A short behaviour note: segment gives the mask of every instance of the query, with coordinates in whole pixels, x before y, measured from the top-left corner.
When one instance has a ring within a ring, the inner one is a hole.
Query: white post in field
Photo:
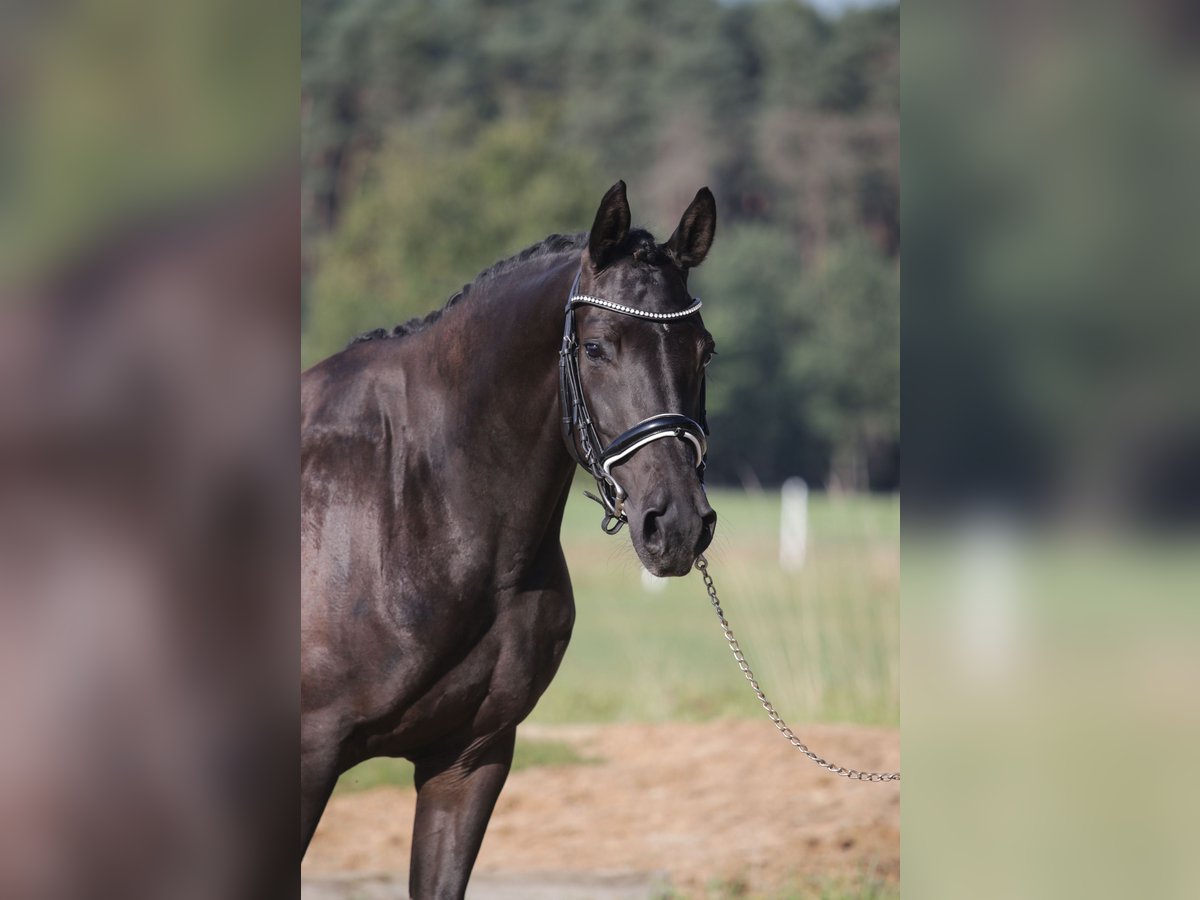
[[[808,486],[802,478],[793,477],[785,480],[781,490],[780,545],[779,555],[781,568],[790,572],[799,572],[805,564],[807,551],[808,513]]]

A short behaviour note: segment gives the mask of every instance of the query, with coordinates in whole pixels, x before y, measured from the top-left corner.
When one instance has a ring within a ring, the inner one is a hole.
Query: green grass
[[[389,786],[405,788],[413,786],[413,765],[404,759],[382,757],[369,760],[347,771],[339,779],[335,791],[344,793],[362,791],[381,786]],[[529,740],[518,737],[514,751],[513,770],[542,766],[554,766],[587,764],[594,761],[579,754],[574,748],[562,742],[550,740]]]
[[[898,721],[899,505],[897,498],[813,496],[810,504],[808,564],[795,576],[781,571],[778,564],[779,495],[714,489],[709,496],[720,517],[716,540],[708,555],[723,607],[763,687],[784,717],[799,722],[819,720],[895,725]],[[729,653],[697,573],[668,581],[661,593],[646,592],[627,531],[610,538],[599,530],[600,507],[583,497],[578,482],[567,510],[562,534],[576,595],[577,617],[574,634],[561,669],[530,719],[545,723],[684,719],[763,715]]]

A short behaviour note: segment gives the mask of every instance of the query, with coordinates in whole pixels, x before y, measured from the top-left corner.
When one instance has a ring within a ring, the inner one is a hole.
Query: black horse
[[[684,575],[712,540],[716,519],[702,484],[704,371],[714,348],[687,287],[687,270],[702,263],[715,235],[716,205],[709,189],[700,190],[665,245],[631,224],[623,181],[605,194],[589,234],[555,236],[489,269],[427,319],[368,335],[304,373],[302,380],[302,612],[301,837],[306,849],[339,773],[373,756],[399,756],[413,761],[418,792],[409,891],[416,898],[462,897],[491,813],[511,765],[516,726],[529,714],[557,670],[572,631],[575,604],[560,541],[561,523],[577,460],[596,477],[608,531],[630,522],[633,545],[646,567],[657,575]]]

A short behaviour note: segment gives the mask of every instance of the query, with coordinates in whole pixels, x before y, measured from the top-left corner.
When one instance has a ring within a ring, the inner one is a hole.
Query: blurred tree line
[[[304,0],[302,71],[304,281],[303,364],[337,351],[357,332],[400,321],[433,308],[481,269],[553,232],[585,231],[604,190],[619,177],[628,181],[635,219],[665,239],[698,186],[712,186],[721,216],[714,251],[692,280],[721,353],[710,370],[709,419],[713,432],[710,477],[717,482],[771,485],[797,473],[816,485],[894,490],[898,480],[899,391],[899,6],[878,6],[829,17],[791,0],[727,3],[716,0],[561,0]]]

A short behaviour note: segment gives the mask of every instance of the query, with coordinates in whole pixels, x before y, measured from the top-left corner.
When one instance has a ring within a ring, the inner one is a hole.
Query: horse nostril
[[[700,536],[697,543],[696,553],[699,554],[704,552],[711,543],[715,534],[715,529],[717,521],[717,515],[715,511],[709,508],[707,512],[702,515],[702,528]]]
[[[642,536],[644,545],[648,548],[658,549],[658,545],[663,541],[663,531],[661,523],[663,512],[652,508],[644,514],[642,525]]]

